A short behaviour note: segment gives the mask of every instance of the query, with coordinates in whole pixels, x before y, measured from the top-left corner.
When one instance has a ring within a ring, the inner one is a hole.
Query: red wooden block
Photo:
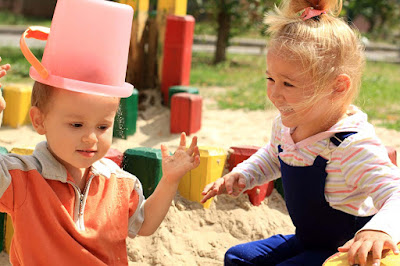
[[[189,85],[192,55],[193,38],[194,32],[195,20],[192,15],[180,16],[170,15],[167,16],[165,36],[163,58],[161,87],[164,103],[168,105],[169,92],[168,91],[169,87],[176,85]]]
[[[249,158],[253,154],[261,147],[253,146],[248,146],[242,145],[244,146],[236,146],[230,147],[230,154],[228,160],[228,166],[230,171],[238,164]],[[244,193],[248,194],[250,202],[255,206],[260,205],[264,198],[270,196],[274,187],[274,185],[272,181],[264,184],[260,186],[257,186],[251,189],[244,192]]]
[[[186,93],[177,93],[172,96],[171,103],[170,128],[170,133],[179,133],[184,132],[189,135],[198,131],[201,127],[202,100],[202,96],[198,95]]]
[[[253,188],[253,189],[243,192],[247,194],[248,194],[250,202],[255,206],[259,206],[263,200],[271,194],[274,187],[274,185],[272,181],[259,186]]]
[[[397,155],[396,151],[393,147],[387,146],[386,147],[387,151],[390,159],[393,164],[397,165]]]
[[[259,149],[261,147],[253,146],[248,146],[245,145],[241,146],[236,146],[230,147],[231,152],[229,156],[228,161],[229,171],[233,171],[231,170],[238,164],[242,162],[247,159]]]
[[[116,149],[112,148],[110,148],[104,157],[113,161],[120,167],[122,167],[123,155],[123,153]]]

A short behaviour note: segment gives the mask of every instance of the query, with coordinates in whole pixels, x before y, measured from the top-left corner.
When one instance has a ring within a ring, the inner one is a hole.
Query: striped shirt
[[[373,126],[367,122],[367,115],[354,106],[350,106],[347,117],[343,119],[326,131],[322,132],[296,143],[292,141],[291,134],[292,130],[283,125],[279,115],[274,122],[270,142],[247,160],[237,166],[233,171],[242,173],[246,178],[246,190],[280,177],[280,165],[278,157],[278,148],[279,144],[283,150],[279,155],[286,164],[294,166],[311,166],[318,154],[328,160],[326,169],[327,175],[325,189],[325,198],[332,208],[357,216],[368,216],[376,214],[361,230],[378,230],[383,231],[390,235],[397,244],[400,240],[400,170],[390,160],[385,147],[375,133]],[[358,132],[346,138],[338,147],[329,140],[337,132]]]

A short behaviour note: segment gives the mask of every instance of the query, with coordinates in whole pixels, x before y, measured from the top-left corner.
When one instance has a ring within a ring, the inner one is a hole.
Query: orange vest
[[[48,152],[46,141],[38,144],[32,156],[26,156],[11,154],[0,157],[0,211],[9,213],[13,221],[14,233],[10,250],[10,260],[13,265],[128,265],[126,247],[126,236],[134,237],[140,229],[144,217],[143,208],[144,199],[140,182],[136,177],[122,170],[109,159],[101,159],[92,165],[87,181],[85,191],[80,191],[62,165]]]

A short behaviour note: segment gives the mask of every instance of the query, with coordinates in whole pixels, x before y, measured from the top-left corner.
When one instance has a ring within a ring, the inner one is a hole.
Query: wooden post
[[[158,47],[159,51],[158,56],[158,70],[159,80],[163,80],[161,78],[162,72],[163,52],[166,24],[166,19],[168,15],[173,15],[182,16],[186,15],[187,11],[187,0],[158,0],[157,7],[157,14],[158,36],[159,36],[158,41]]]
[[[143,73],[142,66],[143,66],[142,62],[144,57],[143,54],[143,49],[141,49],[141,45],[143,42],[143,34],[145,30],[149,7],[149,0],[119,0],[120,3],[130,5],[134,10],[134,16],[132,28],[130,49],[129,54],[128,60],[127,81],[135,86],[135,87],[140,88],[141,80],[141,76]]]

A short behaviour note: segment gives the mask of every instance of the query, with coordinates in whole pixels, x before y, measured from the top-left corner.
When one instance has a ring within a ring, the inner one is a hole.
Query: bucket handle
[[[46,41],[50,32],[50,28],[38,26],[31,26],[23,33],[20,39],[20,44],[21,50],[28,62],[33,66],[43,79],[47,79],[47,78],[49,74],[47,70],[35,56],[28,47],[25,38],[34,38],[34,39]]]

